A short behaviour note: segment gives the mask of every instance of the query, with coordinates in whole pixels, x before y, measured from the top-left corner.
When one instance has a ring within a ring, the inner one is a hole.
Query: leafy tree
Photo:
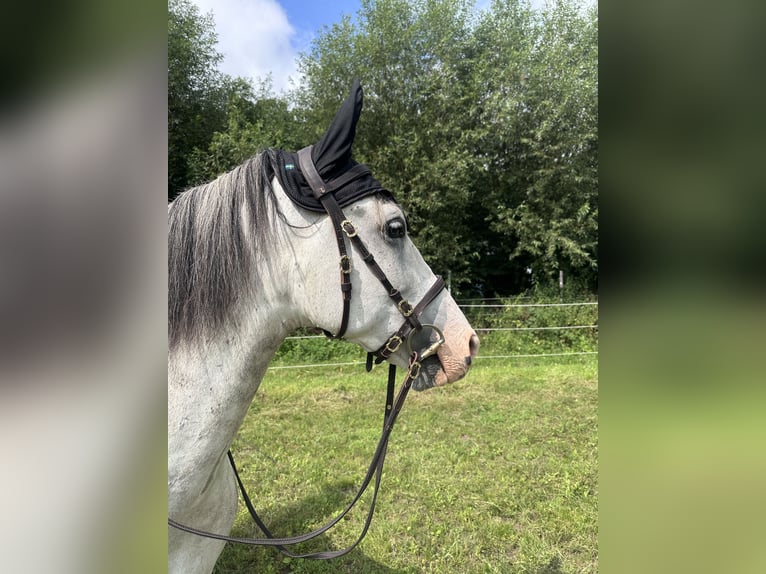
[[[461,0],[363,0],[356,21],[347,18],[321,34],[299,63],[306,81],[293,97],[308,132],[321,132],[356,75],[365,87],[365,111],[357,135],[356,155],[375,166],[376,175],[398,195],[409,214],[416,242],[438,272],[451,271],[459,293],[507,294],[531,287],[530,278],[537,283],[551,282],[560,270],[594,287],[597,273],[597,16],[594,9],[585,14],[573,1],[561,0],[539,13],[521,0],[496,0],[484,14],[476,17],[472,2]]]
[[[491,202],[494,207],[488,219],[492,229],[513,245],[509,258],[530,266],[537,281],[550,281],[561,270],[595,288],[597,273],[598,155],[597,112],[597,18],[594,10],[583,16],[576,5],[560,0],[536,16],[515,2],[495,3],[492,13],[481,24],[489,29],[484,33],[492,35],[515,28],[519,50],[509,46],[499,52],[507,58],[506,65],[492,65],[499,72],[491,93],[499,95],[489,107],[495,115],[492,125],[501,129],[487,133],[488,147],[496,150],[496,157],[507,161],[499,176],[506,179],[491,186]]]
[[[226,86],[223,75],[216,68],[222,57],[216,50],[217,39],[211,14],[201,15],[197,7],[188,0],[169,0],[168,9],[168,196],[169,200],[190,184],[190,178],[188,162],[194,148],[206,149],[215,131],[223,129],[226,124]]]
[[[270,79],[263,80],[256,89],[250,84],[241,79],[232,83],[227,109],[227,123],[224,129],[215,132],[206,148],[196,148],[191,152],[188,162],[191,183],[198,184],[210,180],[232,169],[265,148],[272,147],[287,149],[297,149],[302,146],[298,140],[298,127],[289,108],[286,100],[275,97],[272,93]]]
[[[200,15],[198,8],[187,0],[170,0],[168,14],[168,57],[169,63],[168,96],[169,168],[168,194],[169,200],[185,188],[208,181],[240,164],[265,147],[297,148],[297,125],[285,99],[273,96],[270,78],[263,79],[255,87],[250,81],[222,74],[217,67],[223,57],[216,50],[217,41],[212,14]]]

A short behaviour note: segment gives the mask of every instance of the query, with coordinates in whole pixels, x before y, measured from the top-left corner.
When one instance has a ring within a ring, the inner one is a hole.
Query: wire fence
[[[534,308],[538,307],[542,308],[551,307],[566,307],[589,306],[597,306],[599,302],[576,302],[572,303],[539,303],[517,304],[460,304],[459,307],[464,308],[527,308],[529,307]]]
[[[482,351],[476,359],[480,361],[503,359],[564,358],[598,355],[598,301],[583,301],[578,302],[492,303],[480,304],[468,303],[459,305],[482,338]],[[297,334],[287,338],[277,355],[277,363],[270,366],[268,370],[307,369],[364,365],[365,361],[357,358],[361,350],[332,340],[320,343],[314,340],[327,338],[323,335],[315,334]]]
[[[475,331],[480,332],[507,331],[547,331],[579,329],[593,329],[597,328],[597,325],[574,325],[572,326],[558,326],[536,327],[502,327],[476,328]],[[285,339],[287,340],[320,339],[327,338],[323,335],[302,335],[300,336],[290,336]]]
[[[589,355],[596,355],[599,351],[584,351],[580,352],[554,353],[523,354],[479,356],[474,360],[502,359],[517,358],[552,357],[576,356]],[[365,365],[367,361],[348,361],[350,362],[326,363],[320,363],[297,365],[278,365],[269,367],[269,370],[304,369],[311,368],[331,367],[348,366]]]

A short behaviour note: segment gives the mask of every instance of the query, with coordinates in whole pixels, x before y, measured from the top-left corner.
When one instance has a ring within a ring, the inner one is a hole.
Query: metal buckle
[[[408,301],[403,299],[397,305],[400,312],[404,317],[410,317],[414,310],[412,306]]]
[[[394,335],[387,341],[384,348],[390,353],[394,353],[400,348],[403,341],[401,337],[397,335]],[[392,342],[396,343],[392,346]]]
[[[343,274],[350,274],[352,269],[352,265],[350,257],[347,255],[343,255],[340,259],[340,269]]]
[[[433,343],[421,352],[419,352],[418,359],[421,361],[430,356],[434,355],[440,346],[446,341],[442,331],[439,328],[432,324],[422,324],[423,329],[430,328],[438,334],[438,340]],[[412,344],[412,337],[419,331],[412,331],[408,337],[406,343],[406,347],[408,355],[412,355],[413,351],[411,346]]]
[[[341,227],[348,237],[351,238],[357,236],[357,232],[352,222],[346,219],[341,222]],[[351,231],[347,230],[347,225],[349,226]]]
[[[411,365],[408,372],[408,378],[413,379],[411,380],[417,379],[420,375],[421,367],[421,363],[418,361],[414,361]]]

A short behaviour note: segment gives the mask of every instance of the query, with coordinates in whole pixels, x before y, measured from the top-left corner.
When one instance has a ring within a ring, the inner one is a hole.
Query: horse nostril
[[[470,336],[469,342],[469,356],[465,357],[465,362],[466,366],[470,367],[472,363],[474,358],[477,356],[480,343],[478,338],[475,333]]]
[[[476,357],[478,353],[480,342],[478,337],[475,333],[471,335],[469,342],[469,346],[470,358],[472,359]]]

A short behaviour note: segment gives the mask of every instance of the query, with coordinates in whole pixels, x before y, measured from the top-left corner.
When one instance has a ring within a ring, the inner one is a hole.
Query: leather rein
[[[372,273],[382,284],[404,319],[402,326],[377,350],[367,354],[367,372],[372,369],[373,357],[376,364],[386,361],[405,343],[409,356],[407,373],[398,393],[394,397],[396,368],[392,363],[389,367],[387,392],[382,433],[359,491],[342,512],[323,526],[304,535],[276,538],[261,519],[255,509],[240,477],[230,449],[227,454],[245,503],[251,516],[266,538],[242,538],[213,533],[185,525],[168,518],[169,525],[182,531],[204,537],[240,544],[260,546],[274,546],[290,558],[333,559],[347,554],[359,544],[368,531],[374,512],[390,435],[395,422],[413,382],[420,374],[423,360],[435,354],[444,340],[443,332],[434,325],[421,323],[419,316],[445,287],[444,280],[439,276],[416,306],[411,305],[390,282],[358,234],[352,222],[346,219],[333,193],[348,183],[370,172],[365,166],[359,163],[333,181],[325,182],[319,174],[311,157],[312,145],[298,151],[300,168],[313,193],[321,203],[333,223],[340,259],[340,280],[343,308],[340,328],[335,335],[325,332],[328,337],[340,339],[345,334],[348,324],[351,296],[351,261],[346,248],[346,238],[348,238]],[[298,554],[289,551],[286,547],[309,541],[323,534],[343,519],[362,497],[374,478],[373,495],[362,532],[352,545],[344,549]],[[413,335],[429,328],[439,337],[423,350],[412,349]]]

